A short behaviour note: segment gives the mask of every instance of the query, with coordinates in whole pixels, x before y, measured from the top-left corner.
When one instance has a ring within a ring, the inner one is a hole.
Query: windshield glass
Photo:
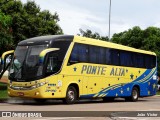
[[[15,70],[17,70],[21,67],[24,61],[26,53],[27,53],[28,46],[18,46],[16,50],[15,51],[14,57],[13,61]],[[16,72],[17,71],[15,71],[15,72]]]
[[[16,80],[14,79],[21,81],[30,79],[31,80],[37,78],[38,80],[38,77],[42,76],[42,72],[43,66],[41,66],[37,63],[39,63],[39,55],[41,51],[47,48],[47,45],[38,45],[34,46],[18,46],[15,51],[14,58],[11,65],[9,72],[9,75],[11,79]]]

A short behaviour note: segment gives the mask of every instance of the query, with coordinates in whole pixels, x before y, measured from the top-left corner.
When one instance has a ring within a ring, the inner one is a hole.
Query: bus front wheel
[[[76,91],[75,87],[71,86],[69,86],[66,93],[66,97],[63,101],[64,103],[69,104],[74,104],[76,102],[77,98],[77,89]]]
[[[134,102],[138,101],[139,93],[139,91],[137,87],[133,87],[132,92],[130,97],[125,98],[126,101],[130,101]]]

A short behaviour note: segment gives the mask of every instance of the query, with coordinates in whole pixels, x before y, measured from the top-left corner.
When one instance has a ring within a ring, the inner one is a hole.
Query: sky
[[[93,31],[98,33],[103,36],[108,36],[109,26],[109,6],[110,0],[34,0],[39,7],[43,10],[49,10],[53,15],[56,11],[58,13],[60,20],[58,23],[63,30],[64,34],[73,35],[75,35],[79,33],[79,29],[83,29],[84,30],[89,29]],[[112,5],[111,6],[111,36],[115,33],[117,33],[122,32],[131,28],[135,26],[139,26],[142,28],[140,29],[145,29],[150,26],[160,27],[160,0],[111,0]],[[28,0],[20,0],[24,3],[28,2],[26,1]]]

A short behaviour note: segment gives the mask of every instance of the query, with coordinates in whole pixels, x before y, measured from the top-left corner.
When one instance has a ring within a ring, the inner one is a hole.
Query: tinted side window
[[[138,67],[138,64],[137,53],[132,53],[132,55],[133,67]]]
[[[96,61],[100,64],[105,64],[105,48],[103,48],[99,47],[98,56],[97,54],[98,59],[97,57],[98,61]]]
[[[75,44],[71,53],[69,61],[69,64],[72,64],[80,62],[90,63],[101,64],[112,65],[123,66],[130,67],[145,68],[150,69],[155,67],[156,65],[156,56],[143,54],[139,53],[132,52],[115,49],[101,47],[89,45],[81,44],[76,43],[78,44]]]
[[[78,51],[79,47],[78,49],[78,44],[75,44],[71,54],[69,62],[72,63],[78,62],[79,58],[78,57]]]
[[[151,56],[147,55],[145,55],[145,67],[149,69],[151,68]]]
[[[59,61],[63,61],[64,58],[69,47],[71,42],[67,41],[57,41],[53,42],[52,48],[59,48],[61,49],[57,51],[58,53],[58,57]]]
[[[88,62],[88,46],[87,45],[79,44],[75,44],[72,51],[70,56],[69,63],[72,64],[80,62]]]
[[[89,62],[92,63],[97,63],[98,54],[99,52],[99,48],[95,46],[89,46]]]
[[[137,63],[138,66],[137,67],[141,68],[145,68],[144,61],[145,63],[144,59],[144,55],[142,54],[137,54],[137,58],[138,64]]]
[[[155,67],[156,65],[156,57],[151,55],[145,55],[145,66],[147,69],[151,69]]]
[[[124,51],[120,51],[120,64],[121,66],[125,66],[129,67],[133,66],[133,63],[132,60],[133,62],[132,57],[132,53],[130,52]]]
[[[157,67],[156,66],[156,56],[151,56],[151,68]]]
[[[111,57],[111,49],[108,49],[108,47],[105,51],[105,63],[109,65],[111,65],[111,60],[112,62]]]
[[[78,44],[78,51],[79,61],[82,62],[88,62],[88,45]]]
[[[119,50],[113,49],[111,51],[111,63],[112,65],[116,65],[119,66]]]

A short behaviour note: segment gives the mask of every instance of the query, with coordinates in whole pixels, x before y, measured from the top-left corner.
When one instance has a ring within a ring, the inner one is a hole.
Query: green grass
[[[0,99],[4,99],[8,98],[7,89],[7,84],[1,83],[0,84]]]
[[[157,91],[156,95],[160,95],[160,91]]]

